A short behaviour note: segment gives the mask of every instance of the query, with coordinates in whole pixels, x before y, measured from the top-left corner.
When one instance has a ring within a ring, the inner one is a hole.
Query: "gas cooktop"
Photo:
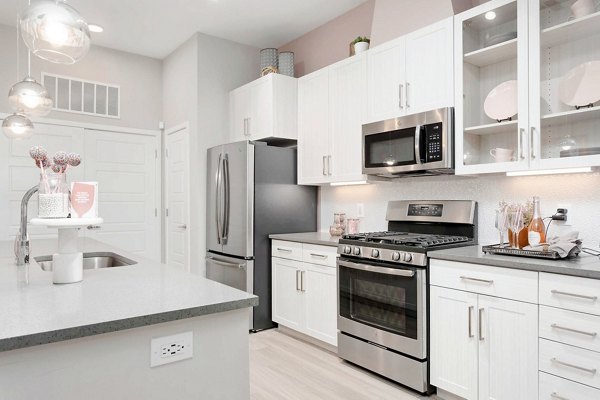
[[[404,245],[425,248],[429,248],[437,246],[471,241],[471,239],[465,236],[440,235],[434,234],[427,234],[404,232],[382,231],[384,232],[374,232],[344,235],[342,239],[357,241],[367,243],[375,243],[393,245]]]

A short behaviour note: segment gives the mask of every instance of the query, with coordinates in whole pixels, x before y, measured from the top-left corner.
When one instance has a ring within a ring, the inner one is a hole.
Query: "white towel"
[[[528,246],[524,247],[524,250],[541,251],[556,251],[562,259],[570,256],[574,256],[578,255],[581,243],[578,239],[579,231],[572,231],[560,236],[555,236],[548,239],[546,243],[536,246]]]

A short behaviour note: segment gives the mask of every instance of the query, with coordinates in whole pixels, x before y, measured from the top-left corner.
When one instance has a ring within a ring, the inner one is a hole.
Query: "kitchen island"
[[[84,281],[75,284],[52,285],[52,272],[42,270],[33,257],[52,254],[56,248],[56,240],[33,240],[31,262],[28,266],[16,267],[12,254],[12,242],[0,242],[0,399],[157,399],[249,399],[248,309],[259,303],[257,297],[172,267],[136,256],[91,239],[80,239],[80,248],[85,252],[113,252],[137,262],[133,265],[84,271]],[[165,337],[192,332],[192,358],[151,368],[151,340]]]

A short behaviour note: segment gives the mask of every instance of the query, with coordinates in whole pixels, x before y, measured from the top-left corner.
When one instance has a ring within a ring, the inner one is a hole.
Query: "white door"
[[[439,22],[414,32],[406,36],[406,105],[408,114],[416,113],[444,107],[452,106],[454,102],[454,63],[453,18],[448,18]]]
[[[482,335],[479,339],[479,400],[529,400],[538,398],[538,305],[479,295],[479,312]]]
[[[368,67],[367,122],[375,122],[397,117],[406,114],[405,103],[405,36],[376,47],[372,49],[368,52]]]
[[[318,184],[330,182],[327,167],[330,155],[329,148],[329,72],[326,68],[300,78],[298,82],[298,184]]]
[[[338,182],[360,181],[366,179],[362,174],[362,125],[366,103],[367,83],[367,55],[359,55],[334,65],[330,69],[329,81],[330,85],[330,105],[329,109],[330,119],[330,153],[332,157],[329,166],[329,173],[333,181]]]
[[[295,261],[273,257],[272,260],[272,317],[274,321],[292,329],[299,330],[303,324],[302,317],[302,300],[300,288],[301,280],[301,263]]]
[[[235,90],[230,93],[230,130],[229,143],[246,140],[248,139],[248,121],[250,117],[251,110],[250,109],[250,89],[248,86],[244,86]]]
[[[83,155],[84,151],[83,141],[84,131],[82,128],[35,123],[35,134],[29,138],[20,140],[10,140],[0,133],[0,240],[13,240],[19,229],[21,200],[26,191],[40,182],[40,172],[29,155],[29,151],[32,146],[43,146],[51,157],[58,151],[74,152]],[[56,237],[56,230],[43,227],[29,225],[28,232],[32,238],[49,237]],[[67,171],[67,178],[68,182],[84,180],[84,166],[70,167]],[[28,215],[29,220],[37,216],[37,193],[29,200]]]
[[[430,326],[431,348],[431,365],[430,369],[431,383],[441,389],[445,390],[468,400],[478,400],[478,345],[477,294],[434,286],[430,286],[431,309]]]
[[[337,347],[337,289],[336,268],[312,264],[304,264],[303,276],[301,283],[302,293],[304,297],[305,328],[307,334]]]
[[[99,215],[104,218],[104,223],[98,231],[88,231],[86,235],[111,245],[153,260],[160,261],[161,231],[159,214],[160,206],[160,166],[158,158],[159,136],[144,135],[85,129],[85,149],[84,164],[86,181],[98,181],[99,203]]]
[[[166,258],[167,264],[185,269],[189,268],[189,168],[189,131],[187,127],[166,134],[166,200],[168,212],[166,218]]]

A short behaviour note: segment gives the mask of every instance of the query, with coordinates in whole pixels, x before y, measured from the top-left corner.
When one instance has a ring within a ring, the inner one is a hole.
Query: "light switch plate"
[[[169,336],[156,338],[151,340],[151,349],[150,366],[154,367],[183,360],[193,358],[193,331],[183,333]]]

